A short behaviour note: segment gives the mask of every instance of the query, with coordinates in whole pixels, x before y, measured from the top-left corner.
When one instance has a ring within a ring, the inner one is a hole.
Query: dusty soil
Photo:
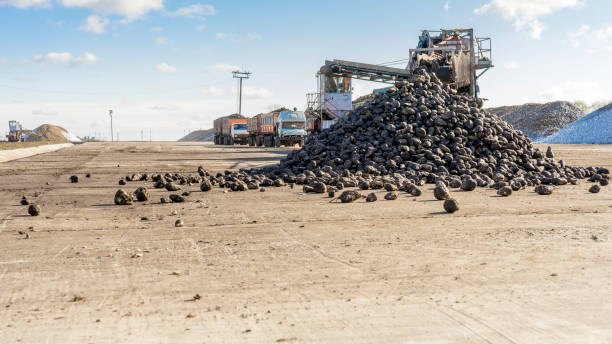
[[[0,150],[10,150],[22,148],[26,148],[35,147],[43,145],[54,144],[54,142],[44,141],[39,141],[37,142],[0,142]]]
[[[158,204],[159,197],[169,192],[149,189],[154,201],[125,207],[111,204],[120,177],[133,172],[195,171],[200,164],[211,170],[275,163],[287,151],[244,147],[218,147],[205,143],[89,143],[0,165],[0,333],[5,343],[527,343],[608,343],[612,342],[612,191],[609,185],[596,195],[586,192],[590,183],[554,189],[552,196],[540,196],[527,189],[504,199],[489,188],[470,192],[452,191],[462,209],[453,215],[442,213],[442,201],[435,201],[429,187],[419,199],[401,194],[397,201],[385,201],[381,190],[378,203],[331,204],[326,196],[301,194],[299,188],[269,188],[263,193],[257,191],[226,193],[219,189],[204,194],[194,185],[187,204]],[[612,166],[612,146],[554,146],[555,155],[570,164]],[[42,206],[42,216],[30,217],[19,201],[23,193]],[[124,188],[131,192],[145,182],[130,182]],[[72,174],[79,174],[79,183],[68,182]],[[174,227],[176,219],[184,219],[185,227]]]

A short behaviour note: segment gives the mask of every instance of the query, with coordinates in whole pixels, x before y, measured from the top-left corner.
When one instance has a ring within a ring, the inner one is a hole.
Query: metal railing
[[[476,37],[476,54],[477,64],[476,62],[477,69],[482,68],[488,68],[492,67],[492,59],[491,38],[485,37]]]

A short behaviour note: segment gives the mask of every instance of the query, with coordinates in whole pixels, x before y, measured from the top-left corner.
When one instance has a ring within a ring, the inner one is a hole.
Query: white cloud
[[[578,29],[567,33],[567,35],[572,44],[575,48],[579,47],[582,43],[586,42],[589,44],[591,52],[598,52],[602,48],[607,51],[612,48],[612,25],[603,25],[598,29],[593,29],[588,25],[582,24]]]
[[[243,88],[243,95],[247,98],[259,99],[272,97],[273,93],[272,92],[264,88],[253,88],[246,86],[244,87]]]
[[[478,15],[484,15],[491,12],[496,12],[502,15],[505,20],[513,22],[517,30],[521,30],[527,26],[530,30],[530,36],[535,39],[539,39],[545,26],[540,22],[540,18],[566,8],[579,7],[584,5],[584,0],[493,0],[488,3],[474,10],[474,13]]]
[[[612,39],[612,26],[610,25],[606,25],[597,30],[595,30],[594,35],[595,40],[601,41],[605,40]]]
[[[60,113],[58,111],[51,109],[46,110],[44,109],[36,109],[32,110],[32,115],[43,116],[56,116]]]
[[[53,63],[66,63],[71,62],[73,58],[71,54],[67,52],[59,53],[55,52],[51,52],[44,55],[40,54],[36,55],[34,59],[35,62],[40,63],[48,62]]]
[[[212,5],[206,4],[197,3],[186,7],[180,8],[174,11],[167,12],[168,15],[174,17],[181,17],[194,18],[198,17],[211,16],[216,14],[216,10]]]
[[[597,82],[589,81],[568,81],[554,85],[541,94],[541,98],[546,101],[564,100],[573,101],[583,101],[589,104],[597,102],[609,100],[612,94],[612,87],[608,85],[603,85]]]
[[[229,91],[225,89],[216,87],[214,86],[210,86],[203,89],[202,89],[200,93],[207,96],[215,96],[220,97],[229,95]]]
[[[158,70],[164,73],[175,73],[179,71],[177,68],[166,63],[161,63],[156,66],[156,67]]]
[[[209,69],[215,72],[229,72],[237,70],[241,70],[239,66],[225,63],[221,63],[209,67]]]
[[[196,25],[196,30],[197,32],[201,32],[205,30],[206,28],[206,26],[204,25],[198,25],[197,27]]]
[[[149,111],[150,110],[157,111],[175,111],[180,110],[180,107],[174,104],[153,104],[155,105],[148,106]]]
[[[40,7],[49,7],[51,3],[50,4],[50,0],[0,0],[0,6],[11,6],[19,8]]]
[[[78,57],[73,60],[73,63],[78,64],[93,63],[97,62],[98,59],[97,56],[91,53],[87,52],[85,52],[85,53],[82,57]]]
[[[24,63],[36,63],[43,64],[47,63],[58,64],[65,64],[73,67],[79,65],[86,64],[90,64],[94,63],[98,61],[98,57],[90,52],[86,52],[81,56],[74,56],[68,52],[52,52],[44,54],[38,54],[31,60],[25,60]]]
[[[109,19],[105,18],[99,16],[94,14],[88,17],[80,28],[80,30],[93,33],[100,34],[105,32],[106,27],[109,23]]]
[[[264,99],[272,97],[273,93],[269,90],[265,88],[255,88],[247,86],[243,86],[243,97],[250,99]],[[230,89],[220,88],[213,86],[208,86],[210,87],[203,88],[200,93],[207,96],[224,97],[228,96],[235,95],[236,89]]]
[[[0,65],[8,62],[8,59],[6,58],[0,58]]]
[[[448,12],[450,8],[450,6],[449,1],[446,1],[443,7],[444,11]]]
[[[167,44],[167,41],[165,37],[159,36],[160,37],[156,37],[155,40],[156,44],[161,45],[163,45]]]
[[[503,64],[503,68],[506,69],[512,70],[520,68],[520,63],[516,61],[508,61]]]
[[[67,7],[71,7],[86,8],[101,14],[116,14],[131,19],[135,19],[151,11],[160,10],[164,8],[163,0],[61,0],[62,4]]]
[[[246,36],[246,38],[253,40],[260,40],[262,39],[261,35],[258,34],[248,33],[244,36]]]
[[[163,30],[163,28],[158,26],[154,26],[156,27],[151,27],[150,31],[153,32],[162,32]]]
[[[230,41],[235,42],[247,40],[260,40],[262,39],[261,35],[257,34],[250,33],[242,34],[230,34],[222,32],[217,32],[215,36],[216,36],[217,39]]]
[[[585,37],[590,30],[590,26],[585,24],[582,24],[577,30],[572,32],[568,32],[567,35],[573,42],[574,47],[576,47],[580,45],[580,40]]]

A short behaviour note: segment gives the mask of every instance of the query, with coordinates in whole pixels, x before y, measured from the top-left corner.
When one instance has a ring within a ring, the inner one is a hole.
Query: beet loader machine
[[[352,110],[352,92],[351,79],[357,79],[392,84],[398,81],[405,80],[409,82],[413,81],[418,77],[413,73],[416,68],[424,68],[429,72],[434,72],[442,82],[448,84],[459,92],[478,98],[479,89],[477,83],[478,79],[489,69],[493,66],[491,58],[491,38],[474,37],[472,28],[467,29],[442,29],[438,31],[422,30],[416,49],[409,49],[409,58],[389,62],[380,65],[341,60],[326,61],[317,73],[317,92],[307,94],[306,116],[310,120],[314,119],[319,122],[316,128],[325,129]],[[392,67],[401,64],[406,66],[403,68]]]

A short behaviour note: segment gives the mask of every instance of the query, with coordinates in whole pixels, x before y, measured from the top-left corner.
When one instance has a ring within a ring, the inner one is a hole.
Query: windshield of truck
[[[305,122],[303,121],[286,121],[282,122],[282,128],[285,129],[304,129],[305,127]]]
[[[243,123],[238,123],[233,125],[234,130],[239,131],[239,130],[243,130],[246,131],[247,129],[247,124]]]

